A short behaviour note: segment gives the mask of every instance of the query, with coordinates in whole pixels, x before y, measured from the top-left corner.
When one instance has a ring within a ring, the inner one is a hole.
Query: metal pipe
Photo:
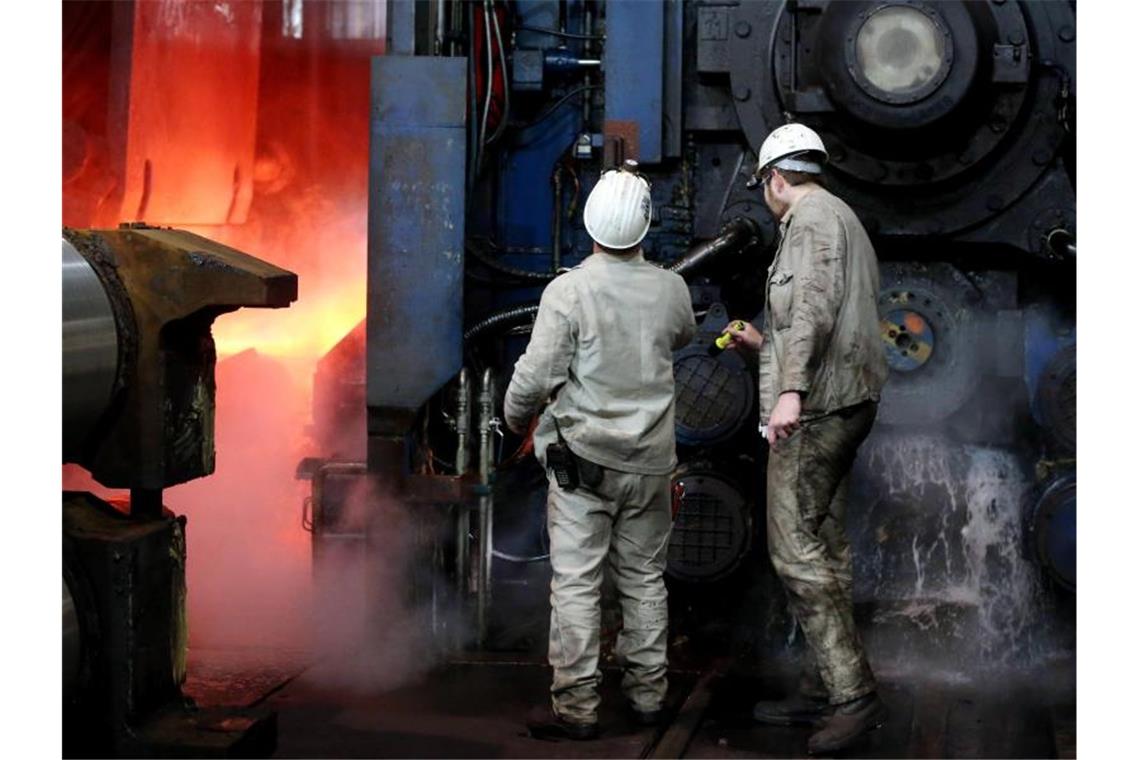
[[[1059,258],[1069,257],[1074,259],[1076,255],[1076,247],[1071,233],[1066,228],[1055,228],[1045,235],[1045,240],[1046,246],[1053,255]]]
[[[436,17],[435,36],[433,48],[433,55],[439,56],[443,55],[443,43],[445,35],[445,0],[437,0],[435,13]]]
[[[82,648],[82,641],[80,624],[73,596],[65,575],[62,585],[62,594],[63,684],[63,695],[65,700],[71,698],[78,687]]]
[[[588,57],[594,46],[593,42],[590,38],[593,32],[593,17],[590,2],[585,2],[583,12],[583,35],[585,39],[583,45],[583,57]],[[587,90],[586,95],[583,99],[582,114],[583,123],[581,128],[586,132],[591,131],[592,101],[592,91]],[[584,78],[584,84],[588,86],[593,83],[588,68]]]
[[[463,368],[459,376],[456,412],[457,449],[455,458],[456,474],[460,476],[466,474],[469,466],[469,439],[471,422],[470,405],[471,399],[469,375],[467,368]],[[470,510],[467,502],[457,506],[456,525],[456,583],[458,595],[463,598],[468,591],[469,571],[469,556]]]
[[[487,629],[487,612],[490,596],[493,522],[492,518],[493,498],[491,494],[492,439],[494,401],[494,389],[492,372],[489,368],[484,371],[482,385],[479,395],[479,421],[480,443],[479,471],[481,490],[479,501],[479,546],[477,604],[477,643],[480,648],[485,646]]]
[[[63,323],[62,327],[63,455],[66,462],[79,451],[110,403],[119,363],[119,337],[111,302],[101,281],[92,266],[65,238],[62,243]]]
[[[561,265],[562,229],[562,175],[563,171],[560,161],[555,167],[552,178],[554,196],[552,244],[551,271],[557,273]]]
[[[717,238],[695,245],[680,259],[668,266],[669,270],[686,277],[692,274],[710,262],[726,254],[738,252],[760,239],[760,228],[753,220],[743,217],[736,217],[723,226]]]

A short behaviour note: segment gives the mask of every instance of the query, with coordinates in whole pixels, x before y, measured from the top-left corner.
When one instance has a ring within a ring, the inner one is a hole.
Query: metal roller
[[[1032,503],[1025,520],[1026,540],[1032,555],[1050,579],[1062,588],[1075,592],[1077,576],[1077,488],[1075,471],[1066,471],[1057,474],[1039,489],[1039,496]]]
[[[753,372],[738,352],[726,351],[714,356],[709,355],[708,348],[714,339],[723,329],[728,320],[726,308],[718,302],[710,307],[693,341],[674,355],[675,399],[675,430],[678,443],[688,446],[708,446],[725,442],[739,431],[752,410],[755,396]]]
[[[675,510],[673,529],[670,535],[666,573],[676,579],[689,582],[711,582],[725,577],[735,569],[749,549],[750,523],[746,501],[737,486],[720,474],[702,468],[692,470],[674,478]]]
[[[1075,456],[1077,443],[1076,434],[1077,404],[1077,349],[1074,343],[1060,349],[1048,363],[1039,379],[1034,404],[1047,440],[1058,454],[1065,456]]]
[[[64,452],[65,461],[83,445],[111,400],[119,359],[119,338],[110,300],[102,282],[90,264],[65,238],[62,243],[63,329],[62,371]]]

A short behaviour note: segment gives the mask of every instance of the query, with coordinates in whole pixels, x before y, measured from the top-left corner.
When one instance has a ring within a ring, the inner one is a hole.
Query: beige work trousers
[[[803,424],[789,438],[782,440],[769,452],[767,478],[767,513],[768,545],[773,566],[788,593],[791,609],[805,636],[809,649],[805,670],[817,669],[833,705],[854,700],[875,690],[876,684],[854,621],[852,590],[852,557],[844,526],[850,473],[858,448],[872,427],[877,408],[874,403],[867,402]]]
[[[620,599],[623,623],[614,651],[623,665],[622,689],[627,699],[641,712],[660,709],[667,690],[667,594],[663,578],[671,526],[670,475],[642,475],[605,469],[603,481],[595,490],[582,486],[570,492],[561,490],[550,475],[547,514],[552,569],[549,661],[553,669],[552,702],[556,714],[577,723],[596,723],[601,675],[598,667],[601,593],[603,566],[607,562]]]

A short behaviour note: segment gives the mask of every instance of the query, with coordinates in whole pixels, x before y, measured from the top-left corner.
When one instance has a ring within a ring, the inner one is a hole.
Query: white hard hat
[[[635,173],[637,162],[627,161],[623,169],[605,171],[588,196],[583,213],[585,227],[592,239],[603,247],[621,250],[634,247],[642,241],[649,229],[651,218],[651,203],[649,182]]]
[[[759,176],[762,171],[773,166],[791,171],[800,171],[810,173],[822,173],[822,164],[828,160],[828,153],[819,135],[813,130],[801,124],[791,123],[777,128],[770,133],[760,148],[755,176]]]

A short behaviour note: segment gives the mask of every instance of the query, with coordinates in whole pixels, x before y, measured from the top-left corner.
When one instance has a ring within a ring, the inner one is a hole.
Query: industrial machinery
[[[297,275],[189,232],[138,224],[110,230],[63,229],[63,462],[81,464],[105,487],[130,490],[129,502],[106,501],[89,492],[63,491],[63,695],[65,756],[163,756],[175,752],[204,756],[259,755],[272,752],[276,736],[275,716],[264,710],[193,710],[181,693],[187,654],[185,520],[163,507],[163,489],[214,472],[215,351],[210,326],[218,315],[243,307],[284,308],[297,298]]]
[[[745,187],[764,136],[784,122],[799,121],[819,130],[832,155],[824,182],[855,209],[873,237],[882,265],[882,335],[892,371],[868,450],[856,466],[852,514],[857,602],[877,606],[981,597],[976,615],[991,614],[993,588],[1019,599],[1038,598],[1037,566],[1067,589],[1075,538],[1075,6],[990,0],[760,1],[486,0],[482,2],[388,3],[388,53],[372,61],[367,320],[327,355],[318,372],[314,412],[317,455],[301,472],[314,481],[307,519],[317,552],[339,534],[336,478],[370,478],[405,498],[430,529],[422,547],[430,604],[458,607],[478,646],[541,646],[541,634],[512,641],[528,597],[539,620],[545,597],[544,480],[525,445],[498,423],[501,395],[526,340],[542,287],[591,252],[579,211],[600,171],[632,158],[652,184],[654,218],[644,245],[647,258],[686,276],[702,331],[675,359],[680,496],[669,558],[674,626],[721,617],[731,636],[762,635],[754,650],[783,649],[788,630],[754,622],[788,620],[763,556],[763,447],[757,434],[754,363],[732,351],[710,356],[704,348],[731,318],[757,318],[763,308],[761,283],[776,242],[776,225],[758,193]],[[998,579],[980,540],[1002,555],[1024,544],[1032,548]],[[1023,650],[1009,638],[986,650],[1001,659]],[[1030,611],[1056,623],[1053,606]]]

